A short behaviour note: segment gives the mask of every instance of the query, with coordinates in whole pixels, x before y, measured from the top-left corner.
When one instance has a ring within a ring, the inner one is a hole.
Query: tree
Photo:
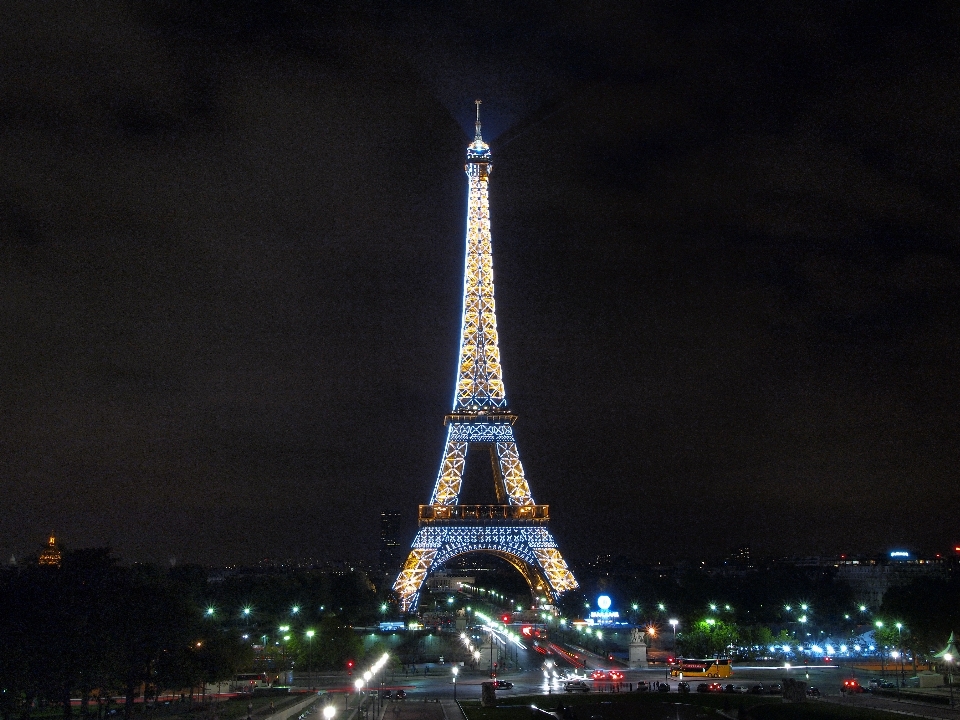
[[[679,634],[677,640],[678,648],[682,655],[689,657],[708,657],[727,654],[729,646],[736,644],[739,636],[739,629],[736,624],[710,618],[696,623],[689,629]]]

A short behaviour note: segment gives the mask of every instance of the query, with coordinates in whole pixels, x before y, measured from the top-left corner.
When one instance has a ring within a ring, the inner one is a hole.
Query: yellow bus
[[[733,668],[729,658],[693,659],[678,658],[670,668],[670,674],[674,677],[696,677],[727,678],[733,676]]]

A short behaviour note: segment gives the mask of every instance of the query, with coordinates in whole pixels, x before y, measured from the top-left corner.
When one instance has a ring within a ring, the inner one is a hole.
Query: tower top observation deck
[[[473,142],[468,146],[467,153],[467,172],[470,173],[469,164],[474,163],[490,163],[491,155],[489,145],[483,141],[481,133],[481,125],[479,117],[480,100],[475,101],[477,109],[475,128],[475,137]],[[487,172],[491,171],[493,166],[488,166]]]

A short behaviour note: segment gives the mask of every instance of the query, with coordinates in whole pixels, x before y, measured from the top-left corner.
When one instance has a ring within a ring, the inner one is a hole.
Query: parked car
[[[501,680],[496,680],[494,683],[494,687],[497,689],[511,689],[515,686],[512,682]]]
[[[640,681],[637,683],[636,692],[646,692],[650,690],[650,684],[646,681]]]
[[[806,695],[809,697],[817,697],[817,698],[821,697],[821,693],[819,689],[813,686],[809,686],[806,691]]]
[[[723,688],[723,692],[730,693],[734,693],[735,691],[735,686],[732,684],[726,684]]]
[[[690,693],[691,690],[689,682],[685,681],[680,681],[677,685],[677,693]]]
[[[700,683],[697,687],[697,693],[705,693],[710,692],[710,685],[707,683]]]
[[[763,694],[767,692],[767,690],[761,682],[757,684],[752,686],[750,690],[751,694]]]
[[[768,694],[782,694],[783,690],[781,683],[774,683],[769,686],[767,690]]]
[[[670,690],[670,685],[665,682],[660,682],[657,687],[657,691],[661,693],[668,693]]]
[[[406,690],[400,689],[396,691],[395,695],[395,699],[400,700],[404,700],[407,696],[407,695],[405,691]]]
[[[840,689],[842,694],[850,693],[852,694],[863,693],[865,690],[856,679],[845,679]]]
[[[381,697],[384,699],[391,699],[392,697],[392,691],[388,689],[383,691]]]
[[[715,693],[721,693],[725,690],[722,684],[717,682],[711,682],[708,687],[708,692]]]
[[[581,681],[573,681],[565,683],[564,688],[564,692],[589,692],[590,688],[585,682]]]
[[[744,694],[748,693],[748,688],[744,686],[740,685],[733,685],[733,692],[737,694]]]

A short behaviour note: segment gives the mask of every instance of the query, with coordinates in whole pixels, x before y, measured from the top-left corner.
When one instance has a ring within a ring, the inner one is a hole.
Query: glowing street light
[[[306,636],[308,639],[308,683],[311,688],[313,687],[312,682],[312,643],[315,631],[311,629],[306,631]]]
[[[951,665],[954,659],[951,653],[946,653],[943,657],[948,666],[948,684],[950,691],[950,704],[953,708],[954,701],[953,697],[952,682],[952,671]]]
[[[331,704],[324,707],[322,713],[325,719],[326,720],[332,720],[333,716],[335,715],[336,711],[335,707]]]
[[[357,706],[359,707],[361,700],[361,691],[363,687],[364,683],[363,678],[358,678],[354,684],[356,689],[357,695]]]
[[[903,626],[901,622],[898,622],[894,624],[898,631],[898,653],[901,657],[900,664],[900,672],[901,676],[899,685],[898,686],[898,696],[899,694],[899,689],[904,683],[904,673],[901,630]]]
[[[878,639],[878,643],[876,644],[880,647],[881,663],[881,675],[885,675],[885,652]],[[879,629],[883,629],[883,622],[879,620],[875,621],[875,626]]]
[[[677,626],[679,622],[677,619],[671,619],[667,622],[672,626],[674,639],[673,650],[676,655],[676,640]]]
[[[454,691],[454,703],[457,699],[457,677],[459,669],[456,665],[452,668]]]

